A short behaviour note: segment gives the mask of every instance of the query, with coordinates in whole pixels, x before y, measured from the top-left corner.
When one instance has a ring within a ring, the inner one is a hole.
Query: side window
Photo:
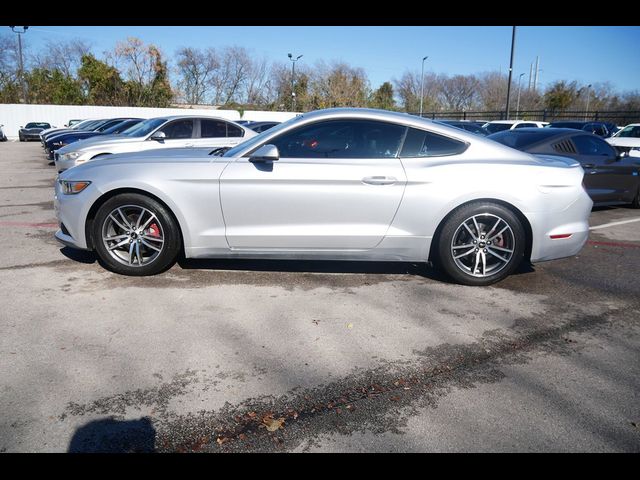
[[[171,123],[162,129],[166,136],[166,139],[183,139],[192,138],[193,128],[193,119],[186,119],[184,120],[179,120]]]
[[[413,128],[409,128],[400,157],[410,158],[411,157],[423,157],[442,156],[459,154],[465,151],[468,145],[466,143],[437,134]]]
[[[203,119],[200,121],[201,125],[201,138],[223,137],[227,137],[227,123],[222,121],[216,120],[205,120]]]
[[[268,143],[276,145],[282,158],[383,158],[396,157],[406,128],[402,126],[389,123],[365,120],[328,120],[304,126],[275,138]]]
[[[597,137],[586,135],[580,135],[572,138],[573,142],[575,145],[578,153],[582,155],[602,155],[615,156],[615,152],[611,146],[605,141]]]
[[[234,125],[227,123],[227,137],[243,137],[244,135],[244,130]]]
[[[536,124],[530,123],[519,123],[521,124],[517,124],[514,128],[515,129],[519,128],[523,128],[536,127]]]

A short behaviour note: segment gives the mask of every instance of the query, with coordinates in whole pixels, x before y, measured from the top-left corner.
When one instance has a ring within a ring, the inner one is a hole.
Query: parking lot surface
[[[579,256],[528,266],[494,287],[480,288],[453,285],[425,265],[383,263],[243,261],[182,261],[164,274],[143,278],[123,277],[104,270],[92,254],[65,249],[52,238],[57,227],[52,200],[55,174],[38,143],[0,143],[0,282],[2,289],[0,308],[0,452],[126,451],[640,451],[640,211],[623,207],[594,209],[589,242]]]

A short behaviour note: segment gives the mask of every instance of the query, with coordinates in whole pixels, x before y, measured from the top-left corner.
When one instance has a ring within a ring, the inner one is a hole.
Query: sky
[[[373,88],[393,78],[399,79],[406,70],[420,72],[423,57],[427,56],[424,73],[467,74],[495,71],[508,73],[512,26],[309,26],[212,26],[162,27],[106,26],[82,27],[31,26],[25,36],[33,49],[37,50],[49,40],[80,38],[89,41],[98,56],[129,35],[157,45],[170,59],[181,46],[202,47],[244,46],[255,56],[289,63],[287,54],[303,55],[298,66],[304,63],[312,65],[319,61],[342,61],[365,70]],[[516,32],[513,78],[516,83],[521,72],[523,89],[528,83],[530,66],[539,55],[540,61],[539,83],[542,88],[557,80],[576,80],[583,85],[609,81],[617,91],[640,90],[640,27],[558,26],[518,26]]]

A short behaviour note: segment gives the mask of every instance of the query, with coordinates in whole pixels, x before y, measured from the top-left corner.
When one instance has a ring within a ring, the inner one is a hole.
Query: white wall
[[[198,109],[168,108],[122,107],[92,106],[64,105],[5,104],[0,104],[0,125],[4,125],[3,130],[8,139],[17,138],[19,128],[29,122],[46,122],[58,127],[62,127],[71,119],[131,117],[149,118],[168,115],[203,115],[234,120],[240,120],[240,113],[234,110]],[[286,112],[258,111],[245,111],[241,119],[260,121],[272,120],[277,121],[284,121],[293,117],[296,113]]]

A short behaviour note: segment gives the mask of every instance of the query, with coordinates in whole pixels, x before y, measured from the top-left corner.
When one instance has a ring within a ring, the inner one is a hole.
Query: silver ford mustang
[[[55,238],[69,247],[94,250],[108,269],[126,275],[154,275],[171,267],[181,250],[187,258],[247,258],[359,260],[433,262],[457,282],[469,285],[490,285],[512,273],[523,260],[542,261],[578,254],[588,238],[588,218],[593,204],[582,185],[583,169],[572,159],[533,156],[461,130],[406,114],[364,109],[330,109],[304,114],[273,128],[224,152],[219,149],[166,149],[133,154],[117,154],[72,168],[62,173],[56,182],[55,207],[60,224]]]

